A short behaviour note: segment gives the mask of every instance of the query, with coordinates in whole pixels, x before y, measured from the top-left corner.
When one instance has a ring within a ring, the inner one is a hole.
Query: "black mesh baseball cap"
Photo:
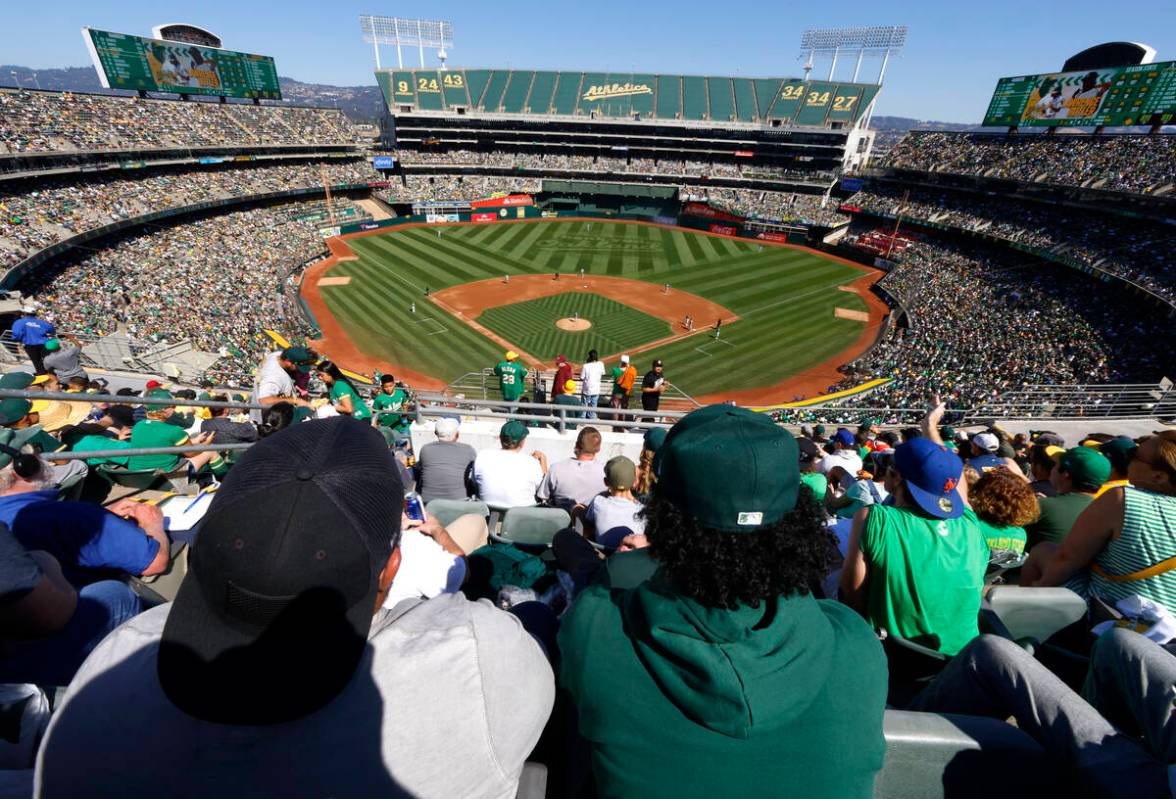
[[[230,472],[203,520],[190,555],[189,569],[170,611],[161,638],[157,670],[164,693],[182,711],[201,720],[225,724],[275,724],[301,718],[325,706],[347,686],[363,656],[378,593],[378,577],[398,541],[404,491],[393,457],[376,429],[346,416],[297,424],[252,446]]]

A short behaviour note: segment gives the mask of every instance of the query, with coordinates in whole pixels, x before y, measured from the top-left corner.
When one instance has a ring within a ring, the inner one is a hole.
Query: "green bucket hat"
[[[657,495],[670,501],[704,527],[718,531],[752,533],[777,522],[795,507],[799,488],[798,445],[790,433],[774,424],[768,416],[735,406],[713,405],[692,412],[674,425],[658,453],[654,467],[658,477],[654,490]]]
[[[500,433],[500,437],[506,437],[515,445],[524,440],[528,434],[528,430],[525,424],[521,421],[512,419],[506,422],[502,427]]]
[[[1078,446],[1067,450],[1061,455],[1058,461],[1058,469],[1068,473],[1076,488],[1080,490],[1095,490],[1110,478],[1111,470],[1111,462],[1101,452],[1089,447]]]

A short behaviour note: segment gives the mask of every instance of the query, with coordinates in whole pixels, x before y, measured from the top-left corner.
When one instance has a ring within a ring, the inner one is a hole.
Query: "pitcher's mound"
[[[572,318],[571,317],[558,319],[555,324],[557,328],[567,331],[582,331],[591,328],[592,324],[588,320],[580,318]]]

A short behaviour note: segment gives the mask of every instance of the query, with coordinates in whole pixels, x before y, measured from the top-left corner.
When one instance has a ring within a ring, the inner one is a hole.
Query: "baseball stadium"
[[[0,94],[0,693],[0,794],[15,796],[174,794],[472,797],[743,796],[923,798],[1170,795],[1176,634],[1176,56],[1127,40],[1094,44],[1055,64],[1037,52],[984,56],[992,97],[971,110],[972,123],[884,124],[891,60],[920,44],[918,28],[885,25],[800,30],[799,59],[759,77],[730,66],[693,75],[689,61],[617,71],[600,62],[524,67],[513,47],[475,66],[452,65],[453,22],[361,15],[354,48],[375,62],[363,87],[325,87],[279,78],[275,34],[231,41],[188,21],[128,32],[82,27],[86,89],[19,67]],[[484,10],[458,22],[474,35]],[[347,100],[366,91],[374,111]]]

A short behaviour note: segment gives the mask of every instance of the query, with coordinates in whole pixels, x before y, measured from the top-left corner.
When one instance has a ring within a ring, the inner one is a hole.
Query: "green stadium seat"
[[[1039,587],[995,586],[988,593],[983,606],[992,610],[1007,628],[1013,640],[1018,641],[1029,639],[1039,642],[1045,641],[1057,632],[1082,618],[1087,612],[1087,602],[1072,590],[1062,587],[1043,588]]]
[[[481,107],[483,96],[491,75],[491,70],[465,70],[466,81],[468,85],[467,90],[473,107]]]
[[[433,110],[438,111],[443,109],[443,105],[441,92],[443,84],[437,70],[418,70],[414,72],[415,86],[417,97],[417,108],[421,110]]]
[[[468,108],[472,105],[468,90],[468,83],[464,70],[450,70],[442,72],[442,92],[444,103],[448,110],[458,106]]]
[[[491,76],[483,96],[481,107],[483,111],[495,113],[500,111],[503,93],[506,88],[511,74],[510,70],[495,70]]]
[[[732,87],[732,82],[730,78],[714,77],[707,77],[709,102],[709,118],[716,121],[724,122],[731,121],[735,115],[735,100]]]
[[[594,87],[599,89],[608,85],[608,77],[605,73],[592,73],[584,73],[579,94],[578,103],[579,113],[587,116],[597,111],[601,101],[584,99]]]
[[[766,120],[769,115],[769,111],[779,93],[782,81],[775,79],[756,79],[752,81],[757,102],[758,116],[761,120]]]
[[[441,525],[447,526],[457,519],[464,515],[474,514],[489,518],[490,510],[486,503],[478,500],[467,500],[435,499],[426,504],[426,511],[436,518]]]
[[[168,473],[157,469],[129,469],[108,464],[101,464],[96,467],[97,473],[114,484],[138,491],[158,490],[163,491],[173,491],[174,487],[168,478]]]
[[[648,94],[635,94],[630,97],[631,105],[630,112],[639,115],[643,119],[652,118],[655,105],[656,80],[654,75],[646,74],[642,75],[632,75],[631,80],[635,86],[648,86],[652,91]]]
[[[550,547],[551,542],[557,532],[571,525],[571,516],[562,508],[536,507],[512,507],[503,515],[501,527],[498,533],[491,533],[491,538],[500,543],[510,544],[523,547],[542,548]]]

